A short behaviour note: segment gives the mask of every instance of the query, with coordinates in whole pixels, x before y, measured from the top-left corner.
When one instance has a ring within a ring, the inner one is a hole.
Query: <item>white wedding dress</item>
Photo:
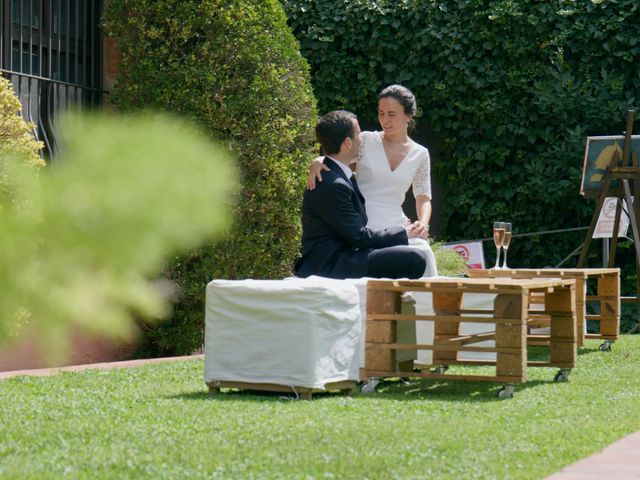
[[[365,207],[368,219],[368,227],[375,230],[401,225],[408,225],[410,221],[403,212],[402,207],[407,190],[412,186],[414,196],[423,195],[431,198],[430,170],[430,159],[428,149],[416,143],[395,170],[391,171],[384,148],[380,132],[373,132],[363,131],[361,135],[362,147],[356,170],[358,185],[365,199]],[[429,277],[438,275],[435,257],[429,244],[426,240],[415,238],[409,240],[409,245],[423,250],[428,258],[424,276]]]

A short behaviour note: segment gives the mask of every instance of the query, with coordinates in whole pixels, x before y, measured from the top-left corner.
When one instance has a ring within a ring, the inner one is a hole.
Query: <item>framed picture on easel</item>
[[[587,137],[583,167],[580,193],[587,198],[597,197],[601,193],[603,176],[608,166],[618,164],[622,158],[624,141],[624,136],[620,135],[614,136],[601,136]],[[631,135],[631,155],[640,156],[640,135]],[[612,181],[610,191],[615,195],[620,188],[620,181]]]

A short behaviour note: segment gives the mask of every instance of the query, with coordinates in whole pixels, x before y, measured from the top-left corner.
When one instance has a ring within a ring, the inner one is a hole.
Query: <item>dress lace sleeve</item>
[[[358,154],[355,160],[355,164],[352,164],[352,168],[357,174],[359,170],[358,166],[362,160],[365,146],[365,142],[371,141],[371,132],[365,131],[360,132],[360,139],[361,141],[359,149]]]
[[[425,147],[421,153],[421,160],[413,179],[412,187],[414,196],[423,195],[431,199],[430,163],[430,159],[428,150]]]

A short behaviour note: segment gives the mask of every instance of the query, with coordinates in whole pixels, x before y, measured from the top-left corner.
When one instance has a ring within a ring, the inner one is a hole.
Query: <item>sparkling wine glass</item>
[[[500,250],[504,240],[505,233],[504,222],[493,222],[493,237],[494,243],[496,247],[496,261],[495,265],[492,269],[500,269],[499,263],[500,257]]]
[[[502,246],[504,250],[503,262],[502,269],[508,269],[507,262],[507,254],[509,246],[511,241],[512,235],[512,224],[507,222],[503,223],[504,227],[504,234],[502,242]]]

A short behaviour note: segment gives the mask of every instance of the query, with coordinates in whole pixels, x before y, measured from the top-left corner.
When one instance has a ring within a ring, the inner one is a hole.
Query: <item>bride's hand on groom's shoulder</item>
[[[309,190],[314,190],[316,185],[316,181],[321,182],[322,180],[321,172],[331,170],[323,163],[324,157],[316,157],[312,162],[309,169],[307,188]]]

